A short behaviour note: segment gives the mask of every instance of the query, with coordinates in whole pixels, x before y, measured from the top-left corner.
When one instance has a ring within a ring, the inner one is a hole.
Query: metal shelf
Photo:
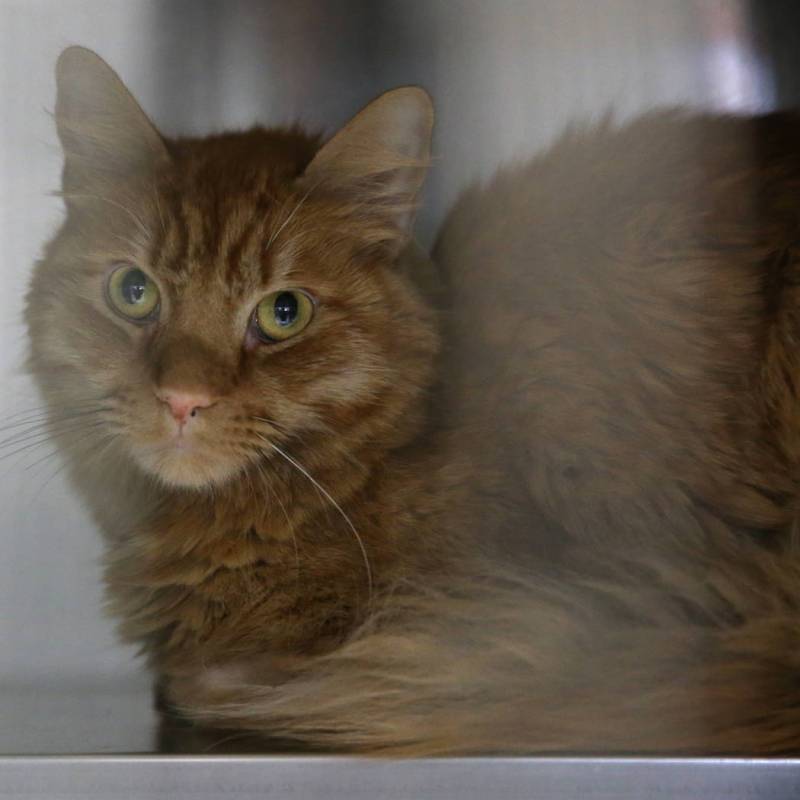
[[[269,800],[288,798],[339,800],[391,800],[429,798],[458,798],[462,800],[491,800],[566,798],[632,800],[707,798],[737,800],[748,798],[772,798],[784,800],[800,796],[800,761],[700,759],[491,758],[387,761],[331,757],[273,756],[95,756],[49,757],[0,757],[0,798],[19,800],[90,800],[94,798],[137,798],[158,800]]]

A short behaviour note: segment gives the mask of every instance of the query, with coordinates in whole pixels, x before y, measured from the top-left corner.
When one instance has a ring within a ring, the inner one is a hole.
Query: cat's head
[[[37,266],[28,300],[33,369],[51,400],[55,431],[80,431],[79,443],[121,450],[148,473],[175,487],[216,486],[276,455],[273,445],[313,460],[333,451],[352,459],[360,448],[384,449],[407,441],[419,424],[423,394],[432,379],[437,342],[432,311],[398,265],[428,161],[432,116],[430,98],[418,87],[387,92],[365,108],[325,144],[295,129],[262,130],[193,139],[167,140],[157,131],[116,75],[96,54],[71,47],[58,60],[56,121],[65,156],[63,192],[67,213],[65,223]],[[74,423],[82,414],[93,422],[81,427]]]

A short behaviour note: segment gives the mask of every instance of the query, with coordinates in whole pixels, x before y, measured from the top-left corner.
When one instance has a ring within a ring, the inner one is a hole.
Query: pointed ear
[[[319,150],[305,171],[305,176],[311,185],[322,183],[336,191],[345,193],[355,214],[361,212],[374,219],[377,215],[393,229],[395,238],[404,238],[409,234],[417,195],[424,181],[430,157],[430,145],[434,114],[431,100],[427,92],[418,87],[403,87],[385,93],[372,102],[354,117]]]
[[[64,184],[65,192],[98,183],[151,170],[159,163],[168,159],[167,149],[160,135],[116,74],[102,59],[90,50],[80,47],[71,47],[62,52],[56,67],[57,95],[55,119],[65,156]]]

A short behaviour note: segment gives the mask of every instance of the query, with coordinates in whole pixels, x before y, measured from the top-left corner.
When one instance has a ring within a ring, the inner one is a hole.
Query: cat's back
[[[790,113],[751,118],[665,112],[648,115],[619,129],[608,123],[567,133],[546,153],[525,164],[505,168],[488,185],[467,191],[448,218],[435,251],[449,285],[455,392],[465,414],[496,420],[515,471],[524,475],[537,504],[570,528],[594,534],[605,528],[651,529],[654,514],[665,529],[686,530],[699,502],[716,507],[725,495],[721,516],[750,527],[779,525],[783,519],[785,482],[773,469],[780,455],[768,436],[761,436],[764,363],[791,284],[793,244],[800,232],[800,121]]]
[[[757,117],[712,116],[672,111],[649,114],[619,128],[607,121],[593,127],[571,128],[539,157],[501,169],[490,182],[467,189],[448,216],[436,246],[436,256],[446,272],[455,301],[469,302],[480,288],[484,298],[493,296],[498,281],[532,288],[523,300],[540,308],[561,308],[590,291],[601,291],[607,304],[629,280],[647,289],[662,265],[666,283],[677,286],[681,276],[678,267],[692,258],[716,256],[729,265],[728,276],[736,271],[734,256],[748,247],[763,245],[774,248],[796,233],[796,190],[800,184],[800,115],[780,113]]]

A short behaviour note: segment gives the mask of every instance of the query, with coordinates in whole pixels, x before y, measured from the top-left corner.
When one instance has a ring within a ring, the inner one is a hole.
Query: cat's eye
[[[311,321],[314,313],[314,304],[310,297],[304,292],[299,290],[284,290],[268,294],[258,305],[255,311],[254,320],[259,332],[260,336],[268,341],[284,341],[296,335],[306,328]]]
[[[159,303],[159,292],[155,282],[140,269],[132,265],[123,265],[116,268],[111,274],[107,283],[106,293],[109,304],[119,314],[135,322],[147,322],[155,317],[158,311]]]

